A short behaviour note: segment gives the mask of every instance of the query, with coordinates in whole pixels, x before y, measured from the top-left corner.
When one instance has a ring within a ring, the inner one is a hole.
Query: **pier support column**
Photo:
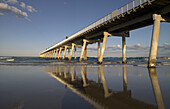
[[[61,52],[62,48],[61,47],[58,55],[58,59],[60,59]]]
[[[69,61],[71,61],[74,48],[75,44],[73,43],[72,42],[72,47],[70,57],[69,56]]]
[[[74,58],[76,61],[76,48],[75,46]]]
[[[107,40],[108,36],[110,36],[112,35],[107,32],[104,32],[104,37],[101,51],[100,57],[98,63],[101,64],[102,64],[103,60],[103,58],[105,50]]]
[[[81,54],[79,61],[81,62],[82,60],[82,56],[83,58],[84,51],[86,47],[86,43],[90,41],[87,41],[89,40],[83,39],[83,46]]]
[[[56,49],[55,60],[57,57],[58,53],[58,49]]]
[[[63,61],[65,58],[66,53],[67,49],[67,46],[65,46],[65,48],[63,56]]]
[[[100,47],[100,41],[98,41],[98,63],[100,58],[101,53],[101,49],[100,51],[101,48]]]
[[[123,57],[122,63],[126,64],[127,63],[126,58],[126,40],[124,36],[122,36],[122,59]]]
[[[68,60],[70,57],[70,47],[68,50]]]
[[[159,109],[165,109],[163,100],[160,88],[157,75],[156,70],[155,68],[149,68],[148,71],[149,69],[149,74],[151,81],[154,93],[156,101],[158,108]]]
[[[55,57],[56,50],[53,50],[53,60]]]
[[[156,67],[156,59],[157,55],[158,41],[159,35],[160,25],[160,21],[163,20],[161,16],[162,15],[154,14],[153,15],[154,24],[153,27],[152,38],[150,48],[150,52],[149,56],[148,67]]]
[[[87,61],[87,43],[84,50],[84,61]]]

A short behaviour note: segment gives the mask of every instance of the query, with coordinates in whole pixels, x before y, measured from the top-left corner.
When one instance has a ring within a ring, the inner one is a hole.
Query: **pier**
[[[76,59],[76,49],[80,47],[82,48],[80,57],[79,61],[81,62],[84,57],[84,61],[88,60],[87,59],[87,45],[97,43],[98,45],[98,63],[102,65],[105,50],[108,36],[109,37],[118,37],[122,38],[122,56],[123,58],[122,63],[126,64],[126,38],[130,37],[130,36],[129,32],[136,29],[151,25],[153,25],[153,29],[151,39],[150,50],[148,62],[148,67],[156,67],[156,61],[158,44],[160,25],[161,22],[170,22],[170,1],[168,0],[133,0],[133,1],[119,8],[93,23],[72,35],[65,38],[65,35],[63,38],[64,40],[56,44],[49,47],[44,51],[40,54],[40,57],[47,58],[51,58],[58,59],[62,58],[64,61],[65,57],[67,51],[68,53],[68,57],[69,61],[71,61],[74,51],[74,59]],[[102,42],[102,47],[101,45]]]

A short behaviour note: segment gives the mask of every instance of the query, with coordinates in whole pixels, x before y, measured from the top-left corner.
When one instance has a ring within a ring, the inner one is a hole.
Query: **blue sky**
[[[38,56],[45,48],[54,44],[62,40],[67,36],[69,36],[93,22],[131,1],[132,0],[0,0],[0,56]],[[139,29],[130,32],[130,38],[127,38],[127,56],[148,56],[149,48],[151,39],[152,31],[152,25],[150,26]],[[161,23],[159,42],[158,56],[170,56],[170,38],[169,36],[170,24],[166,23]],[[107,47],[106,51],[105,56],[117,57],[121,56],[121,37],[110,37],[107,43]],[[96,56],[97,53],[96,48],[96,44],[92,44],[94,45],[89,45],[88,56]],[[78,56],[80,53],[78,51]]]

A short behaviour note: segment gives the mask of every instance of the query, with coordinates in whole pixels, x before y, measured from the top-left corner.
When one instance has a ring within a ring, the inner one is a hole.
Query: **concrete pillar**
[[[72,56],[75,44],[73,43],[72,42],[72,46],[71,53],[69,59],[70,62],[72,57]]]
[[[126,60],[126,40],[124,36],[122,36],[122,59],[123,57],[122,63],[127,63]]]
[[[102,64],[103,60],[103,58],[105,50],[107,40],[108,36],[110,36],[112,35],[107,32],[104,32],[104,37],[101,51],[100,57],[98,63],[101,64]]]
[[[88,42],[90,42],[85,39],[83,39],[83,46],[81,54],[79,61],[81,62],[82,60],[82,56],[83,58],[84,51],[86,47],[86,43]]]
[[[164,104],[161,92],[159,84],[157,75],[156,70],[155,68],[149,68],[148,71],[149,69],[149,73],[152,85],[155,97],[158,108],[159,109],[164,109],[164,107],[165,109]]]
[[[67,46],[65,46],[65,48],[63,56],[63,61],[65,58],[66,53],[67,49]]]
[[[84,50],[84,61],[87,61],[87,43]]]
[[[55,58],[55,56],[56,50],[53,50],[53,58]]]
[[[60,55],[61,55],[62,48],[60,48],[58,56],[58,59],[60,59]]]
[[[76,48],[75,46],[74,58],[76,61]]]
[[[100,41],[98,41],[98,61],[99,63],[100,53],[101,55],[101,51],[100,48],[101,50],[100,45]]]
[[[159,34],[160,26],[160,22],[162,19],[161,15],[153,14],[154,25],[153,26],[152,38],[150,47],[150,51],[148,63],[148,67],[156,67],[156,62],[157,52],[158,42]]]
[[[70,57],[70,47],[68,50],[68,60]]]
[[[56,49],[55,60],[57,57],[58,53],[58,49]]]

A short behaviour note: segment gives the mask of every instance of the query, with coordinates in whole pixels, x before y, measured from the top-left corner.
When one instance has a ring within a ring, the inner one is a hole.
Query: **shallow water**
[[[99,108],[112,109],[113,107],[117,109],[127,109],[146,108],[153,109],[157,108],[162,109],[164,108],[169,109],[170,107],[169,100],[170,102],[170,89],[169,85],[170,81],[170,66],[161,66],[154,69],[147,69],[147,67],[122,65],[109,67],[105,66],[91,65],[90,66],[84,65],[68,65],[64,64],[64,65],[37,66],[16,66],[0,65],[0,109],[37,109],[88,109]]]

